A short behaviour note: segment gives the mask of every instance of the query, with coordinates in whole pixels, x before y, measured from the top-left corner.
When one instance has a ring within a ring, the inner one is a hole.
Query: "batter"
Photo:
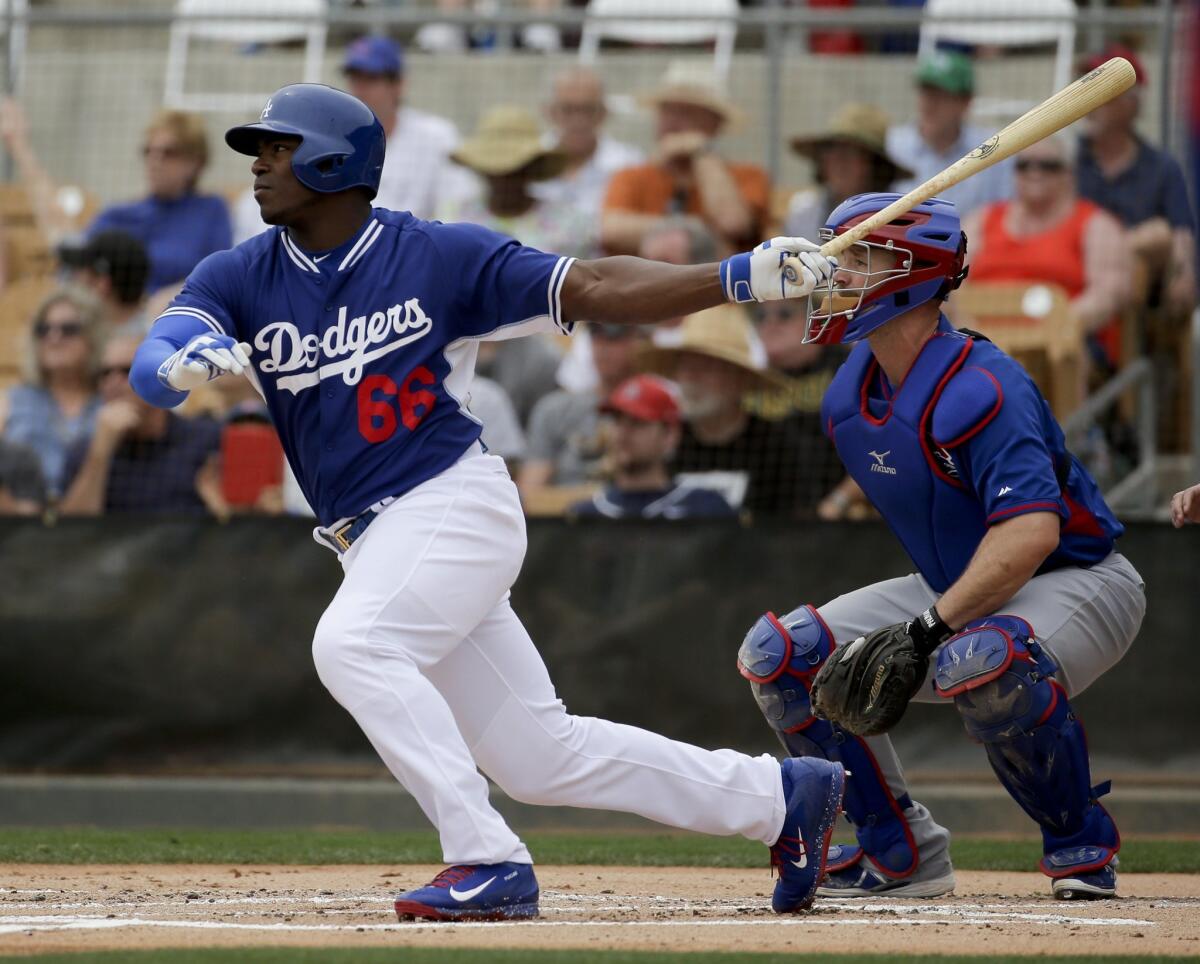
[[[385,154],[383,128],[363,103],[334,88],[301,84],[276,91],[255,123],[230,129],[225,138],[232,149],[253,157],[254,197],[270,230],[197,266],[138,352],[130,383],[147,402],[170,408],[211,377],[244,373],[260,387],[292,468],[320,523],[314,536],[339,554],[345,580],[317,627],[312,652],[321,681],[356,720],[387,766],[437,827],[448,868],[429,885],[396,899],[400,918],[457,919],[528,917],[537,913],[538,889],[529,851],[489,802],[485,773],[516,801],[630,811],[668,825],[718,835],[740,834],[770,845],[779,876],[772,904],[780,913],[805,909],[812,902],[844,785],[841,764],[704,750],[628,726],[570,715],[558,699],[542,660],[508,600],[527,545],[522,507],[502,459],[486,454],[467,402],[479,342],[571,327],[574,320],[646,323],[691,313],[726,301],[804,297],[836,267],[804,239],[775,239],[717,265],[675,266],[622,257],[585,262],[540,252],[474,225],[433,223],[372,206]],[[803,271],[784,268],[787,255],[799,256]]]

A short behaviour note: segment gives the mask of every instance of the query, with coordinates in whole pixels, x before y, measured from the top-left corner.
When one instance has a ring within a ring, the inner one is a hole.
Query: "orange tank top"
[[[978,254],[972,260],[969,277],[973,281],[1036,281],[1060,285],[1072,299],[1085,288],[1084,237],[1087,222],[1101,209],[1089,200],[1077,199],[1069,215],[1058,224],[1043,233],[1019,237],[1012,236],[1007,229],[1006,220],[1010,202],[994,203],[985,212]],[[1120,341],[1117,319],[1113,319],[1095,334],[1112,363],[1118,360]]]

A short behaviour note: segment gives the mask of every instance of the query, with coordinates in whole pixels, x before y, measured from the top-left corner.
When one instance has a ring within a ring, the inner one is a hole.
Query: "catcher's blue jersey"
[[[1061,519],[1060,543],[1039,571],[1095,564],[1106,557],[1123,531],[1087,470],[1066,448],[1064,436],[1049,407],[1026,372],[993,344],[956,331],[943,315],[937,332],[928,340],[897,391],[893,391],[865,340],[858,343],[835,377],[823,401],[823,420],[846,468],[895,533],[923,576],[940,593],[959,578],[991,525],[1028,512],[1052,512]]]
[[[199,333],[223,333],[250,344],[253,368],[292,469],[323,526],[359,513],[383,498],[400,495],[448,468],[480,437],[481,424],[466,408],[479,339],[511,337],[557,326],[566,330],[559,296],[572,259],[543,253],[475,225],[424,222],[409,215],[376,208],[362,229],[341,247],[327,252],[303,252],[283,228],[274,228],[230,250],[210,255],[193,270],[180,294],[156,321],[147,342],[160,338],[174,352]],[[177,405],[186,395],[161,386],[149,367],[163,351],[141,351],[130,381],[155,405]]]

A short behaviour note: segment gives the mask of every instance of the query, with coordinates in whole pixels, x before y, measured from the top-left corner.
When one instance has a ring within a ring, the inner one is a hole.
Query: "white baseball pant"
[[[345,579],[317,627],[312,651],[321,682],[354,717],[396,779],[411,793],[439,833],[446,863],[532,862],[528,850],[489,802],[484,771],[515,801],[629,811],[670,826],[719,835],[739,834],[770,845],[778,838],[785,814],[779,763],[769,755],[753,757],[730,750],[708,751],[629,726],[569,714],[557,696],[540,655],[509,604],[509,589],[519,572],[526,546],[525,522],[517,493],[502,459],[473,450],[454,466],[391,503],[342,557]]]

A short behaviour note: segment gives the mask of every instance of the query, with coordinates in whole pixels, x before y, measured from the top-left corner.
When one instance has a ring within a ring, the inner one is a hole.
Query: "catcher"
[[[911,557],[917,572],[852,591],[821,606],[803,605],[780,619],[768,612],[749,631],[738,654],[739,671],[750,681],[756,701],[791,755],[822,755],[849,770],[844,808],[856,831],[857,846],[830,847],[827,873],[817,894],[840,897],[936,897],[954,889],[948,833],[907,791],[900,764],[885,732],[899,721],[909,701],[953,702],[970,737],[981,744],[999,781],[1042,831],[1045,853],[1040,865],[1060,900],[1114,896],[1119,832],[1098,799],[1109,785],[1092,786],[1084,728],[1068,702],[1121,659],[1137,632],[1145,610],[1144,584],[1113,543],[1123,530],[1082,464],[1066,450],[1062,431],[1026,371],[982,336],[954,329],[939,309],[962,279],[966,240],[953,204],[934,198],[846,250],[828,288],[814,292],[806,340],[817,343],[858,342],[823,397],[822,421],[850,475],[874,504]],[[842,232],[896,200],[897,194],[868,194],[849,198],[830,215],[823,237]]]

